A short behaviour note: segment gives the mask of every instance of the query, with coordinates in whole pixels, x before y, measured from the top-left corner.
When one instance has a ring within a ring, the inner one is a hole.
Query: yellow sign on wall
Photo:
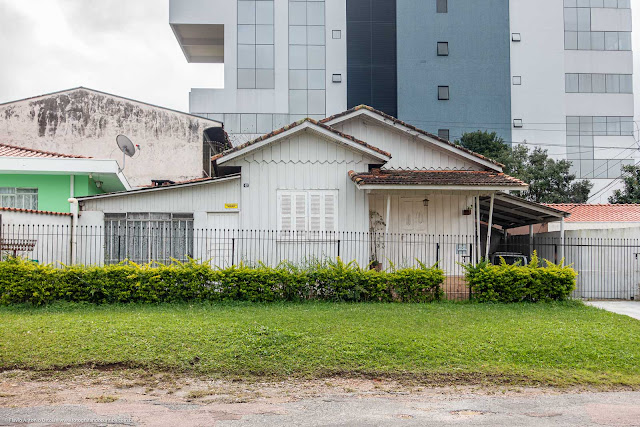
[[[238,204],[236,203],[225,203],[225,209],[238,209]]]

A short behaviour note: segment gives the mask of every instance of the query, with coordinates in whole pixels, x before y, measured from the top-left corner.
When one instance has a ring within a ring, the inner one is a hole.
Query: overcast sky
[[[168,24],[168,0],[0,0],[0,99],[0,103],[79,86],[83,86],[184,111],[188,111],[188,95],[191,87],[220,87],[223,83],[223,68],[217,64],[188,64]]]
[[[221,65],[187,63],[168,24],[168,0],[0,0],[0,99],[0,103],[79,86],[83,86],[184,111],[188,111],[188,94],[191,87],[221,87],[223,83],[223,70]],[[640,30],[634,32],[634,48],[638,49],[634,68],[640,71]],[[640,114],[640,72],[636,72],[636,110]],[[634,28],[640,29],[640,10],[634,16]]]

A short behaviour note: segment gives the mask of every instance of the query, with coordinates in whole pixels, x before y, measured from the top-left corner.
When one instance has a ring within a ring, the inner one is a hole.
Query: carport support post
[[[481,209],[480,196],[479,193],[477,197],[476,226],[476,238],[477,242],[476,247],[476,264],[480,262],[481,258]]]
[[[493,222],[493,216],[495,197],[495,192],[491,194],[491,196],[489,213],[488,224],[488,228],[486,245],[485,252],[485,260],[489,259],[490,246],[491,242],[491,238]]]
[[[387,198],[385,226],[385,243],[384,247],[385,257],[385,262],[388,257],[387,256],[387,249],[389,246],[389,231],[390,223],[391,201],[391,195],[389,194],[388,193]]]
[[[530,258],[533,254],[534,234],[534,230],[533,225],[529,225],[529,256]]]

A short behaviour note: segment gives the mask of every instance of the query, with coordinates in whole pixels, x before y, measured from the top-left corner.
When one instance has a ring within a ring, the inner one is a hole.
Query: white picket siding
[[[451,152],[441,149],[418,137],[375,121],[371,119],[360,116],[332,125],[335,129],[364,141],[380,149],[392,153],[392,159],[384,165],[384,169],[436,169],[459,170],[485,170],[481,165],[467,160]]]

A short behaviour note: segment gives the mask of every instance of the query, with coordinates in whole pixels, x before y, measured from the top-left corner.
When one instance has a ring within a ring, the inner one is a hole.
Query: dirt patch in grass
[[[152,371],[140,369],[102,369],[75,368],[62,371],[32,371],[16,370],[0,373],[0,406],[29,406],[39,404],[85,404],[90,401],[100,404],[109,404],[119,401],[129,402],[147,399],[159,399],[164,402],[182,404],[282,403],[324,396],[339,396],[420,398],[432,395],[461,394],[514,395],[573,393],[592,391],[632,390],[628,387],[599,386],[595,387],[556,387],[540,384],[527,383],[526,379],[470,374],[425,376],[420,378],[352,375],[310,379],[299,378],[269,379],[255,377],[226,379],[190,375],[185,373]]]

